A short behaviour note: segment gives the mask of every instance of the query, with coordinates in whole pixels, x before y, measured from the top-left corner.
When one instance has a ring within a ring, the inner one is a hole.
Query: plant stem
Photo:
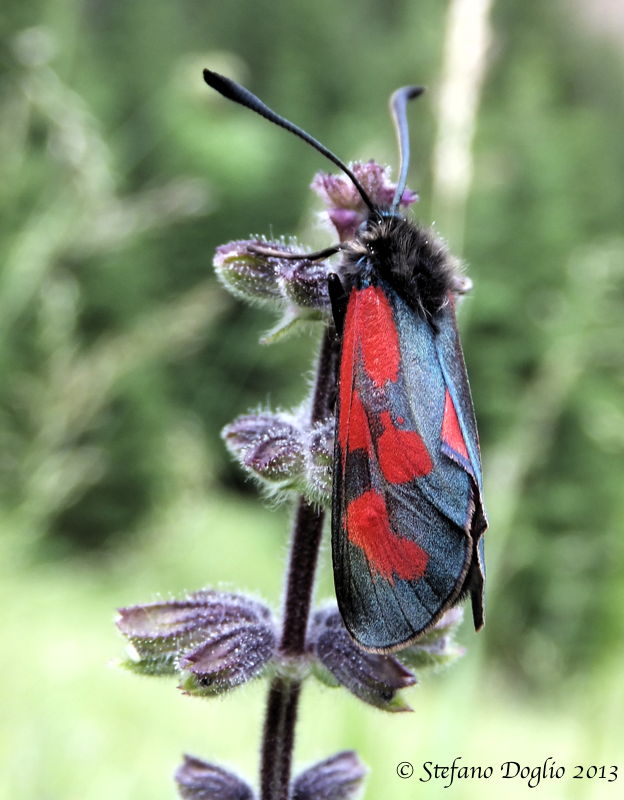
[[[262,746],[261,787],[261,800],[288,800],[289,794],[291,765],[300,683],[276,677],[271,684],[268,695]]]
[[[299,499],[292,532],[289,561],[287,570],[282,633],[280,650],[284,656],[295,657],[304,655],[306,633],[325,514],[323,509],[311,504],[302,495]],[[261,759],[261,800],[288,800],[290,788],[290,775],[298,702],[301,684],[295,679],[276,676],[269,687],[263,735]],[[310,423],[320,422],[331,413],[336,391],[337,343],[333,329],[326,328],[319,357]]]

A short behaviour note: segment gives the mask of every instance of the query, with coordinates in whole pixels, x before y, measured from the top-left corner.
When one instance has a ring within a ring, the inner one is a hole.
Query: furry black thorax
[[[345,260],[342,273],[355,285],[369,271],[373,280],[376,274],[397,291],[416,312],[433,322],[437,314],[447,304],[449,292],[458,293],[465,291],[464,282],[455,260],[449,253],[444,243],[431,231],[395,214],[382,214],[371,216],[361,227],[354,239],[344,244]]]

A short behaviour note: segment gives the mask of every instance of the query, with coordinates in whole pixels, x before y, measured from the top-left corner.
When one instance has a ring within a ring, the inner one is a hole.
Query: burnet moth
[[[339,609],[349,633],[365,650],[388,653],[406,647],[433,626],[447,610],[470,594],[475,630],[483,626],[484,553],[482,536],[488,526],[483,505],[479,443],[471,395],[455,317],[455,299],[470,286],[437,235],[405,218],[398,210],[405,189],[409,160],[409,142],[406,112],[407,101],[423,92],[419,87],[402,87],[392,95],[390,105],[399,143],[399,178],[391,205],[382,208],[373,203],[351,170],[320,142],[272,110],[245,88],[214,72],[204,70],[205,81],[225,97],[239,103],[298,136],[327,157],[349,177],[368,209],[368,216],[351,240],[305,257],[322,258],[341,250],[344,256],[339,275],[329,275],[329,289],[336,327],[341,337],[336,416],[332,514],[332,546],[335,587]]]

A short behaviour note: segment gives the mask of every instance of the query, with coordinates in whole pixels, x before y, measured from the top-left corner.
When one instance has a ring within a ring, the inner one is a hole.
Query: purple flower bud
[[[333,607],[315,612],[308,639],[308,647],[317,657],[319,661],[337,682],[341,684],[358,697],[368,703],[388,711],[402,711],[411,710],[397,694],[398,690],[416,684],[416,677],[394,657],[366,652],[350,637],[342,621],[339,611]]]
[[[330,309],[328,286],[328,276],[330,269],[326,263],[307,260],[296,261],[285,261],[281,263],[278,270],[281,284],[285,297],[301,308],[318,309]]]
[[[276,270],[277,260],[250,252],[249,248],[255,246],[272,247],[285,247],[272,242],[265,242],[259,239],[234,241],[217,247],[213,263],[217,276],[226,288],[235,295],[247,300],[260,301],[279,300],[281,296],[281,291]]]
[[[179,661],[186,655],[193,652],[205,642],[224,635],[234,628],[264,626],[273,631],[272,615],[268,608],[253,599],[240,595],[205,590],[190,594],[186,599],[144,604],[120,609],[117,624],[121,632],[128,638],[134,649],[134,656],[124,664],[129,668],[146,674],[174,674],[180,670]]]
[[[177,784],[180,796],[186,800],[253,800],[254,794],[250,787],[237,776],[217,766],[188,755],[184,755],[184,761],[176,771],[174,778]]]
[[[327,217],[338,233],[340,241],[344,241],[354,238],[358,228],[366,217],[367,212],[336,208],[337,209],[329,209],[327,213]]]
[[[243,299],[262,302],[271,301],[289,303],[304,309],[326,310],[330,306],[327,286],[328,266],[322,262],[312,261],[306,258],[306,254],[297,247],[286,244],[282,241],[268,241],[255,239],[234,241],[217,247],[213,262],[218,277],[228,290]],[[279,254],[289,255],[301,253],[301,259],[283,258]],[[262,250],[271,251],[272,256],[258,251]]]
[[[366,770],[354,751],[344,751],[316,764],[299,775],[293,783],[292,800],[351,800],[358,792],[361,787],[366,774]]]
[[[180,667],[188,671],[188,675],[182,683],[181,688],[188,694],[210,696],[229,690],[258,676],[277,650],[277,641],[276,632],[271,624],[243,624],[225,627],[213,632],[207,640],[195,650],[180,659]]]
[[[345,174],[332,174],[320,172],[314,178],[311,185],[327,206],[329,219],[336,229],[341,241],[352,238],[360,224],[368,217],[368,210],[356,188]],[[356,162],[351,165],[353,172],[374,204],[380,206],[387,206],[392,202],[396,184],[389,180],[388,169],[371,160],[367,162]],[[399,205],[408,206],[418,199],[418,195],[406,189]]]
[[[294,418],[286,414],[259,413],[240,416],[223,429],[222,435],[229,450],[245,468],[261,479],[272,482],[289,484],[298,479],[304,469],[304,451],[303,434],[296,424]]]
[[[400,660],[414,669],[435,668],[446,666],[465,654],[465,649],[456,643],[454,637],[457,629],[463,619],[463,608],[458,606],[447,611],[436,624],[426,633],[421,636],[414,644],[400,652]]]

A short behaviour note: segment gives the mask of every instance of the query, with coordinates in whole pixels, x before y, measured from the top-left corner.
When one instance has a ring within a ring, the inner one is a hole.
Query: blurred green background
[[[550,755],[569,772],[534,791],[515,781],[462,782],[445,791],[457,798],[524,797],[532,791],[553,798],[617,797],[624,777],[623,691],[624,523],[623,461],[624,157],[624,8],[606,0],[468,2],[454,30],[450,11],[463,4],[420,0],[200,2],[196,0],[5,0],[0,16],[0,327],[0,596],[2,600],[0,796],[24,799],[173,798],[171,774],[184,750],[238,768],[254,784],[265,687],[260,682],[213,702],[184,698],[168,680],[145,680],[110,667],[124,647],[113,626],[113,608],[211,585],[248,589],[279,606],[289,520],[288,508],[266,508],[224,453],[218,431],[234,415],[264,402],[289,407],[306,392],[301,364],[312,364],[316,335],[261,349],[256,340],[274,318],[233,301],[216,284],[210,268],[214,246],[233,238],[296,233],[313,246],[331,242],[314,221],[319,207],[307,186],[316,170],[328,166],[304,144],[208,91],[200,79],[203,65],[229,73],[345,157],[396,162],[385,99],[396,86],[417,81],[431,90],[411,111],[413,152],[411,181],[423,198],[414,213],[425,223],[434,221],[469,265],[476,290],[463,305],[461,324],[482,441],[488,514],[488,625],[478,637],[465,624],[466,659],[408,693],[416,713],[391,716],[363,706],[345,692],[305,685],[295,757],[298,767],[353,746],[371,768],[366,797],[439,797],[442,786],[397,779],[395,765],[401,760],[496,765],[509,759],[536,766]],[[620,764],[619,782],[571,779],[576,764]],[[318,595],[332,595],[328,551],[324,551]],[[458,163],[442,157],[457,114]]]

